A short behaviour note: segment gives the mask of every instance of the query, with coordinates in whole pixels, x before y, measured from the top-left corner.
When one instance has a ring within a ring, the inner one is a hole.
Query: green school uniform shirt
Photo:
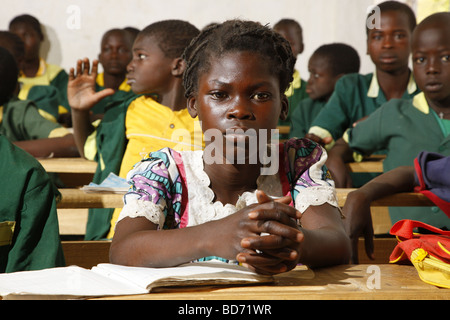
[[[33,101],[39,110],[41,116],[53,122],[57,123],[59,115],[59,95],[58,91],[54,86],[46,85],[23,85],[22,83],[18,98],[21,100],[28,100]]]
[[[106,97],[94,106],[91,110],[94,114],[103,114],[108,107],[109,104],[113,104],[117,101],[123,102],[124,101],[137,96],[132,90],[131,92],[131,87],[127,84],[125,79],[113,95]],[[104,73],[101,73],[97,76],[95,88],[96,92],[98,92],[105,89],[104,82]]]
[[[21,149],[12,145],[5,136],[0,135],[0,188],[1,199],[0,204],[0,272],[12,272],[65,266],[65,262],[59,235],[59,228],[56,209],[56,200],[60,195],[54,186],[46,172],[36,159]]]
[[[309,132],[314,134],[322,138],[332,136],[334,140],[341,138],[345,131],[353,125],[353,123],[370,114],[376,110],[383,104],[387,102],[386,98],[377,81],[376,73],[371,73],[366,75],[356,74],[347,74],[340,78],[337,82],[333,93],[326,105],[313,122]],[[406,90],[403,95],[402,99],[407,99],[411,98],[420,92],[416,85],[412,73]]]
[[[24,101],[17,98],[13,98],[1,107],[0,105],[0,133],[7,137],[11,142],[18,141],[33,140],[38,139],[56,137],[61,137],[70,134],[68,130],[57,123],[47,120],[41,116],[38,109],[35,104],[31,101],[26,100]]]
[[[292,138],[296,137],[299,138],[303,138],[307,134],[310,127],[314,119],[318,115],[325,105],[326,101],[317,100],[313,100],[309,98],[301,100],[298,106],[293,112],[291,116],[291,120],[289,137]]]
[[[67,95],[68,75],[66,71],[59,66],[47,63],[44,59],[41,58],[39,68],[35,76],[33,77],[27,77],[21,74],[18,81],[28,86],[41,85],[50,85],[56,88],[58,92],[58,102],[61,109],[59,113],[62,113],[70,111],[70,107],[68,102]]]
[[[386,172],[400,166],[413,166],[414,160],[421,151],[435,152],[450,157],[450,135],[442,130],[435,112],[429,107],[424,95],[420,93],[410,100],[393,99],[385,104],[354,128],[350,129],[345,133],[344,138],[353,150],[363,155],[369,155],[378,150],[387,150],[386,158],[383,162],[383,170]],[[405,218],[424,222],[439,228],[445,227],[450,228],[450,219],[437,207],[394,207],[389,208],[392,224]]]

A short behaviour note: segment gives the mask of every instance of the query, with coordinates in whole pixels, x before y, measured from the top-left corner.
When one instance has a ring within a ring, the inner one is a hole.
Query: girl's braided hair
[[[250,51],[258,54],[266,59],[271,69],[272,73],[277,75],[279,79],[281,93],[284,94],[293,79],[293,75],[296,59],[292,52],[289,42],[280,35],[267,26],[264,26],[257,22],[237,20],[232,20],[219,24],[213,24],[206,28],[194,39],[184,52],[183,57],[187,65],[183,77],[183,82],[185,89],[185,94],[187,98],[194,96],[197,92],[198,80],[201,73],[207,72],[211,65],[211,57],[218,58],[227,53],[232,52]]]

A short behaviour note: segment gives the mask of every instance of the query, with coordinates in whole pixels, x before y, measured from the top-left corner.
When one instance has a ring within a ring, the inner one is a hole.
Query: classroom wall
[[[42,55],[51,63],[60,65],[67,70],[75,65],[76,60],[83,57],[96,58],[99,52],[101,35],[110,28],[132,26],[142,28],[155,21],[166,19],[181,19],[189,21],[200,29],[211,22],[218,22],[233,18],[250,19],[272,25],[282,18],[293,18],[300,22],[304,30],[305,51],[298,58],[297,66],[303,78],[308,79],[307,61],[314,50],[322,44],[334,42],[344,42],[351,45],[359,52],[361,59],[361,73],[373,72],[372,64],[366,53],[366,36],[364,27],[368,8],[380,0],[223,0],[219,1],[203,0],[42,0],[38,1],[24,0],[15,0],[3,6],[0,12],[0,30],[6,30],[11,19],[17,15],[27,13],[37,17],[44,27],[46,38],[42,48]],[[445,2],[450,0],[400,0],[414,3],[418,1]]]

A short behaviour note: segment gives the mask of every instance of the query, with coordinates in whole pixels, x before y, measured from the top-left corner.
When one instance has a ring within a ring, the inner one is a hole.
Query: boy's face
[[[192,116],[198,115],[204,133],[211,129],[219,130],[225,141],[238,141],[247,139],[242,135],[227,134],[227,130],[236,130],[240,129],[246,133],[250,129],[258,135],[268,133],[270,136],[270,129],[275,129],[280,117],[285,118],[288,108],[287,98],[280,92],[279,79],[271,70],[268,61],[257,54],[247,51],[226,53],[219,58],[211,58],[210,69],[199,76],[198,91],[195,97],[188,99],[188,108]],[[266,129],[265,132],[259,129]]]
[[[172,77],[172,65],[173,59],[167,57],[157,44],[157,40],[152,36],[139,35],[136,39],[133,46],[133,57],[127,68],[128,73],[127,74],[128,83],[134,93],[141,94],[146,93],[161,94],[161,95],[165,93]]]
[[[274,30],[287,40],[290,44],[292,50],[295,57],[302,53],[304,49],[303,40],[302,34],[299,34],[298,30],[297,30],[292,27],[285,26],[281,27],[278,27],[274,29]]]
[[[414,39],[412,45],[413,70],[415,79],[418,86],[425,94],[429,101],[437,103],[450,108],[450,27],[446,28],[437,24],[418,30],[414,35]]]
[[[328,59],[319,55],[314,55],[309,59],[308,69],[310,73],[309,79],[307,83],[306,91],[309,96],[312,100],[322,100],[327,101],[331,95],[333,93],[336,81],[340,78],[341,74],[336,76],[332,74],[329,64]]]
[[[373,29],[369,30],[367,42],[368,53],[376,67],[379,70],[387,72],[394,72],[408,67],[408,61],[410,53],[411,30],[410,29],[407,15],[396,11],[381,13],[380,29]]]
[[[125,33],[115,32],[111,32],[104,37],[101,44],[101,51],[99,55],[99,61],[103,67],[104,71],[109,74],[114,75],[125,75],[127,71],[127,66],[130,61],[132,57],[130,41],[126,39]]]
[[[39,33],[26,23],[19,22],[11,25],[10,32],[14,33],[20,37],[24,43],[25,47],[25,60],[29,60],[34,58],[39,57],[39,52],[41,43],[43,40]]]

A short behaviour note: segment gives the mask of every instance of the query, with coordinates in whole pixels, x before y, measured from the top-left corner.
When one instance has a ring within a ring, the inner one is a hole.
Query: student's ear
[[[281,108],[280,117],[278,117],[282,120],[286,120],[288,115],[289,108],[289,104],[288,99],[285,95],[283,95],[281,103]]]
[[[196,98],[194,97],[189,97],[187,101],[187,106],[188,112],[192,118],[196,118],[198,114],[197,109],[196,102]]]
[[[186,64],[184,60],[181,58],[177,58],[173,60],[172,65],[172,75],[176,77],[182,77],[183,74],[186,68]]]

